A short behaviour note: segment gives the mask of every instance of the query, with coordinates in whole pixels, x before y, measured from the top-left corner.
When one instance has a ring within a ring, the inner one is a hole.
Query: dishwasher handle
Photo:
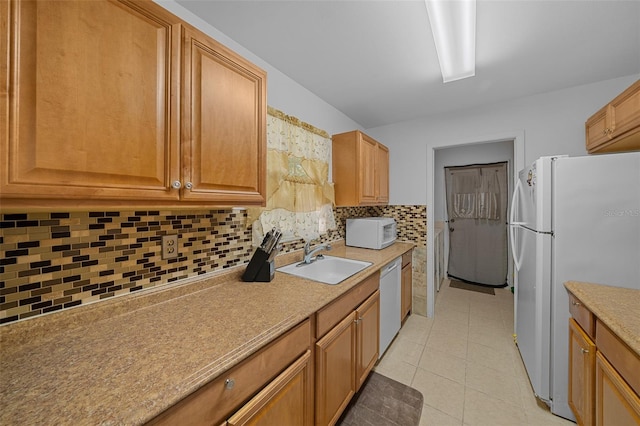
[[[385,267],[381,272],[381,278],[388,274],[397,268],[399,263],[400,258],[398,258],[390,264]]]

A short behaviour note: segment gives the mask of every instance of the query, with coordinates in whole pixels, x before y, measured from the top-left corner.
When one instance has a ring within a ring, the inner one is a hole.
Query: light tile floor
[[[574,425],[574,423],[551,414],[546,407],[539,405],[532,391],[519,353],[513,341],[513,295],[508,288],[495,290],[496,296],[465,290],[450,288],[446,279],[437,295],[434,319],[418,315],[411,315],[375,369],[379,373],[411,386],[423,393],[424,402],[420,426],[477,425]]]

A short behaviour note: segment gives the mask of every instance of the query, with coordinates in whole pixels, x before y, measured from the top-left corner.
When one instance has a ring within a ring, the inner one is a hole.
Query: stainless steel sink
[[[373,263],[369,262],[331,256],[324,256],[318,258],[310,264],[302,264],[298,262],[287,265],[276,269],[277,271],[323,283],[333,285],[337,284],[370,266]]]

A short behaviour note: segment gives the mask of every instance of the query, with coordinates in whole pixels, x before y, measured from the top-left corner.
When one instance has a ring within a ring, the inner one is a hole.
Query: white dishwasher
[[[381,358],[393,339],[400,329],[401,321],[401,266],[402,258],[399,257],[381,269],[380,284],[380,337],[379,358]]]

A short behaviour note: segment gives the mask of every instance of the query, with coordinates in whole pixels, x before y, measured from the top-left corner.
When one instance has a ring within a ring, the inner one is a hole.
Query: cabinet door
[[[408,315],[412,308],[412,265],[413,264],[409,263],[402,268],[401,277],[401,320],[404,320],[407,315]]]
[[[609,106],[609,115],[611,116],[610,125],[612,132],[610,136],[612,138],[616,137],[636,127],[640,126],[640,79],[612,101]]]
[[[376,201],[376,190],[377,186],[375,178],[375,168],[377,153],[377,143],[362,135],[359,147],[359,178],[360,182],[359,189],[359,200],[361,204],[374,204]]]
[[[594,417],[594,408],[593,403],[594,397],[595,346],[593,342],[581,328],[576,321],[570,318],[569,323],[569,404],[576,417],[578,424],[585,425],[592,425]]]
[[[379,352],[380,297],[379,290],[378,290],[356,309],[356,326],[357,345],[356,352],[357,356],[356,375],[356,392],[359,390],[373,368],[378,358]]]
[[[184,190],[183,198],[189,200],[208,200],[220,205],[264,205],[266,184],[266,73],[202,33],[192,28],[186,28],[184,42],[183,131],[184,139],[182,149]]]
[[[596,389],[595,393],[596,413],[596,417],[595,424],[605,426],[611,425],[620,426],[636,426],[640,424],[640,399],[609,363],[599,351],[596,357]]]
[[[227,423],[230,426],[254,425],[258,426],[285,425],[305,425],[309,426],[313,424],[312,366],[311,359],[311,351],[308,351],[275,379],[257,395],[230,418]]]
[[[335,424],[351,399],[356,391],[355,375],[356,357],[356,314],[354,311],[316,343],[316,424],[321,425]]]
[[[378,186],[377,195],[377,201],[381,203],[387,203],[389,200],[389,149],[383,145],[378,144],[377,148],[376,175],[377,173],[376,181]]]
[[[0,59],[0,80],[8,83],[8,106],[3,102],[0,118],[4,135],[0,144],[2,165],[0,189],[3,198],[114,199],[177,199],[179,194],[169,186],[171,179],[178,176],[179,165],[177,97],[179,57],[179,25],[176,18],[152,2],[97,1],[3,1],[0,21],[6,22],[1,40],[6,51]]]
[[[611,139],[608,130],[607,114],[608,107],[604,107],[588,119],[585,124],[586,144],[587,151],[590,152]]]

